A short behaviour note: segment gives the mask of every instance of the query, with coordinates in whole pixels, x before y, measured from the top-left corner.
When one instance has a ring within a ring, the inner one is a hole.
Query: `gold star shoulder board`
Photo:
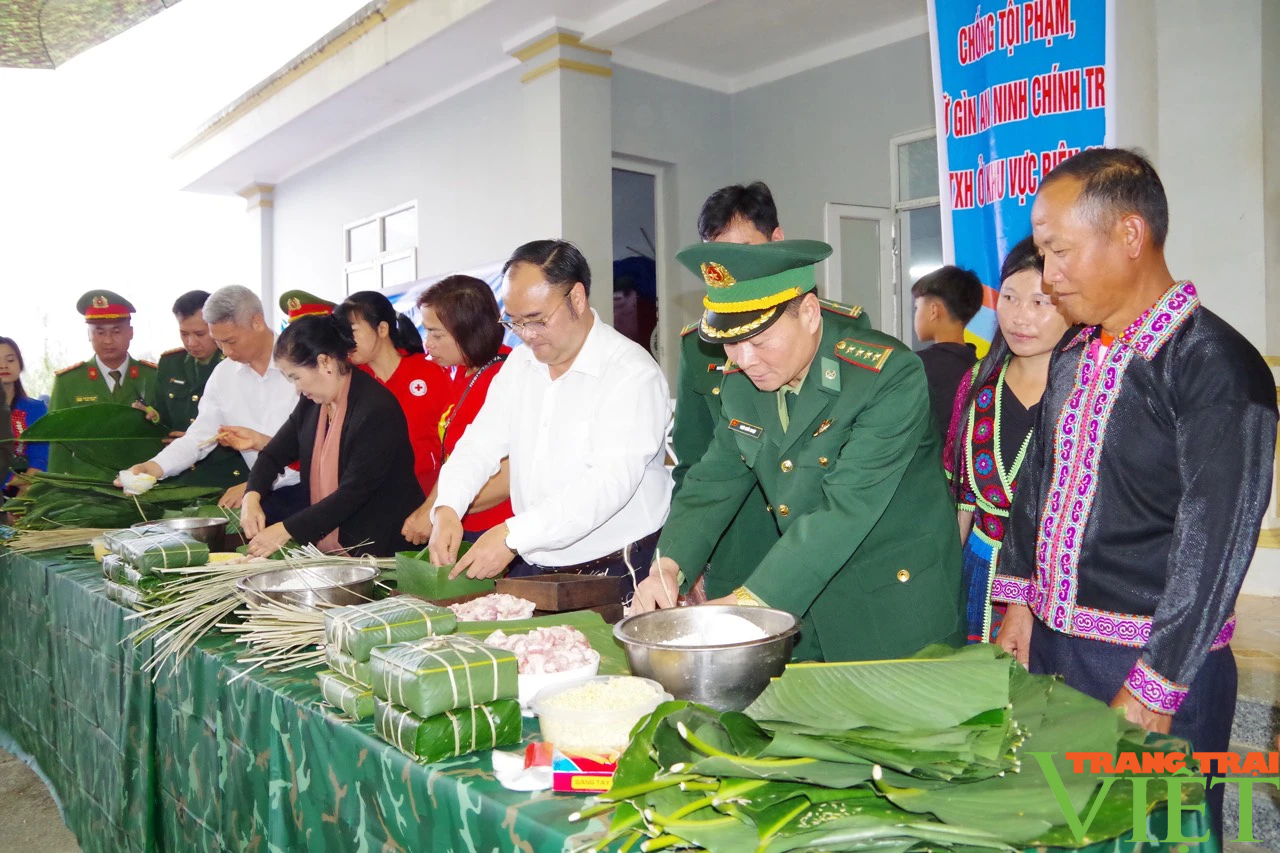
[[[699,328],[699,322],[694,322],[682,328],[679,336],[684,337],[695,331]]]
[[[742,372],[742,368],[728,359],[723,366],[723,372],[725,376],[732,374]]]
[[[82,361],[81,362],[71,365],[55,372],[55,376],[60,376],[75,370],[84,366],[86,362]]]
[[[847,338],[837,343],[835,347],[835,355],[843,361],[874,372],[879,373],[895,348],[873,344],[851,338]]]
[[[161,358],[168,356],[186,352],[184,347],[177,347],[162,353]]]
[[[822,310],[854,318],[862,317],[863,311],[863,307],[856,305],[850,305],[820,298],[819,303]]]

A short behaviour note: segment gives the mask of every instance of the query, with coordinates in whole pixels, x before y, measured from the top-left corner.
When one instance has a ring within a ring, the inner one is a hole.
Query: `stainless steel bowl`
[[[712,605],[665,609],[632,616],[615,625],[613,635],[623,645],[633,674],[657,681],[677,699],[696,701],[721,710],[743,710],[762,692],[771,679],[780,675],[790,659],[795,636],[799,630],[798,620],[791,613],[771,608]],[[705,627],[722,614],[731,614],[751,621],[769,635],[764,639],[708,646],[668,646],[669,641]]]
[[[134,523],[133,528],[150,528],[184,534],[207,545],[212,553],[225,550],[225,541],[228,518],[185,517],[181,518],[160,519],[153,521]]]
[[[236,587],[246,598],[263,603],[277,602],[306,607],[315,607],[322,603],[338,606],[359,604],[372,600],[375,582],[380,573],[378,568],[369,566],[334,564],[272,570],[241,579]]]

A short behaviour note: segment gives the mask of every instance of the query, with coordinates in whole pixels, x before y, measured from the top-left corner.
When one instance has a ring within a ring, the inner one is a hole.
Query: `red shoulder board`
[[[731,361],[726,361],[723,367],[724,374],[727,375],[742,372],[742,368]]]
[[[82,367],[86,362],[81,361],[55,372],[55,376],[60,376]],[[95,376],[90,378],[96,378]]]
[[[835,351],[836,356],[846,362],[879,373],[895,348],[872,344],[851,338],[842,340],[836,344]]]
[[[684,337],[700,328],[698,322],[694,322],[682,328],[679,336]]]

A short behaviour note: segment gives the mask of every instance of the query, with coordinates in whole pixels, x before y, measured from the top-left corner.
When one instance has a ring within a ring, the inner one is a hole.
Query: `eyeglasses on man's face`
[[[545,331],[552,317],[568,302],[569,297],[566,293],[564,301],[542,319],[534,321],[521,322],[505,319],[500,321],[502,325],[522,338],[540,335]]]

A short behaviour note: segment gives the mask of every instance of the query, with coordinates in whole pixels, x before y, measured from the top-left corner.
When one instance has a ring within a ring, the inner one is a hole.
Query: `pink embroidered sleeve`
[[[1125,689],[1143,705],[1153,712],[1170,716],[1176,713],[1188,694],[1190,687],[1167,679],[1157,672],[1140,657],[1131,670],[1125,682]]]

